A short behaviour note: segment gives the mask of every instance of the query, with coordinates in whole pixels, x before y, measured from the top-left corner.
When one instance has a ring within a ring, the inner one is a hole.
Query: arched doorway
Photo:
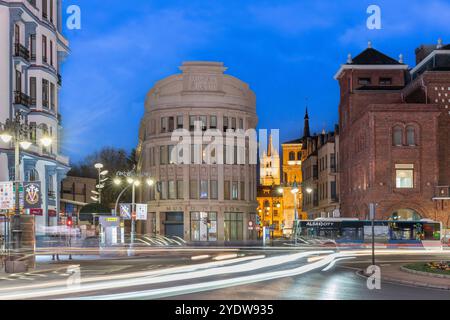
[[[420,221],[423,217],[415,210],[407,208],[401,208],[403,209],[398,209],[393,212],[389,218],[389,220],[396,221]]]

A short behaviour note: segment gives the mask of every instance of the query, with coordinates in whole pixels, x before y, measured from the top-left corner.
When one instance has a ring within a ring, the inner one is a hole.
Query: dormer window
[[[380,78],[379,80],[379,84],[382,85],[392,85],[392,78],[382,77],[384,78]]]
[[[358,84],[361,85],[370,85],[371,83],[371,79],[369,78],[358,78]]]

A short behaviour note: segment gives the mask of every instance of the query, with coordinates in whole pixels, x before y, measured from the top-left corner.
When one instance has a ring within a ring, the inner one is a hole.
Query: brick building
[[[339,120],[340,124],[340,162],[341,166],[340,179],[341,212],[342,216],[364,218],[368,217],[368,204],[372,202],[378,203],[376,215],[378,220],[393,217],[403,220],[413,220],[424,218],[442,221],[448,227],[450,207],[449,199],[450,171],[450,45],[444,46],[440,40],[437,46],[422,45],[416,51],[416,66],[411,69],[404,63],[400,54],[399,62],[372,48],[369,42],[369,47],[353,59],[349,56],[346,64],[342,65],[335,77],[340,86]]]

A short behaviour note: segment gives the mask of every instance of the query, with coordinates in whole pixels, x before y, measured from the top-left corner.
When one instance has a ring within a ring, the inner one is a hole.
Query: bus
[[[352,243],[357,243],[364,244],[372,241],[372,221],[347,218],[319,218],[314,220],[298,220],[294,222],[294,234],[299,238],[306,240],[315,240],[332,241],[337,244]],[[442,236],[441,232],[442,228],[442,223],[426,219],[416,221],[404,221],[396,220],[374,221],[374,228],[375,242],[387,244],[421,244],[424,242],[441,242]]]

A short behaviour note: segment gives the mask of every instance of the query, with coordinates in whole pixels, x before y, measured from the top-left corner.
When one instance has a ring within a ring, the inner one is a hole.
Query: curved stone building
[[[249,161],[249,153],[257,151],[249,147],[249,140],[245,141],[245,163],[240,165],[236,155],[223,164],[222,155],[213,151],[212,158],[205,162],[205,141],[201,142],[200,147],[189,146],[191,159],[178,161],[170,157],[177,148],[178,139],[172,141],[173,132],[183,130],[190,136],[211,131],[220,133],[240,129],[247,130],[256,128],[257,122],[255,95],[248,85],[240,80],[224,73],[227,69],[220,62],[186,62],[179,68],[183,73],[170,76],[156,83],[147,96],[145,104],[145,114],[142,121],[139,134],[138,161],[138,171],[149,175],[157,182],[154,186],[141,188],[141,201],[148,204],[148,221],[139,223],[137,232],[181,237],[188,241],[221,242],[241,241],[256,238],[255,222],[256,218],[256,162]]]

